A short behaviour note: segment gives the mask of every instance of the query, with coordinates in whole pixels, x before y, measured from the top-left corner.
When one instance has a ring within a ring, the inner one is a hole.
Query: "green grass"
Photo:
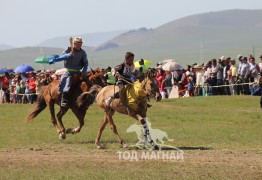
[[[0,104],[0,179],[126,179],[232,179],[262,179],[262,117],[259,105],[259,97],[241,96],[228,97],[223,95],[217,97],[199,97],[164,100],[158,103],[152,101],[153,107],[148,110],[148,117],[152,124],[152,128],[156,128],[167,132],[169,137],[175,141],[166,143],[181,148],[184,152],[184,162],[179,162],[156,160],[141,160],[134,162],[119,160],[117,152],[121,147],[111,129],[107,126],[102,137],[102,142],[106,148],[98,151],[93,143],[103,118],[103,113],[95,104],[88,110],[85,120],[85,125],[80,133],[76,135],[68,135],[66,140],[60,141],[51,122],[48,109],[44,110],[34,121],[25,123],[24,118],[34,106],[30,105]],[[135,133],[127,133],[126,129],[136,121],[126,115],[115,114],[114,118],[119,133],[128,144],[135,144],[137,140]],[[77,126],[77,120],[70,110],[64,117],[64,123],[67,128]]]

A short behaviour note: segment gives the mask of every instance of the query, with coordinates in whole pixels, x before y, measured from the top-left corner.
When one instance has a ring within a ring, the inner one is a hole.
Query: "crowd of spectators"
[[[238,63],[238,67],[236,60],[229,57],[222,56],[221,58],[217,59],[213,59],[204,64],[198,65],[199,64],[188,65],[184,68],[180,68],[173,71],[164,71],[161,64],[157,64],[157,71],[158,69],[157,78],[159,89],[163,98],[169,97],[171,89],[173,85],[177,85],[179,97],[198,96],[225,95],[261,95],[261,82],[262,60],[262,54],[260,57],[260,62],[256,64],[255,58],[250,54],[246,57],[239,55],[237,59]]]
[[[173,71],[167,71],[162,69],[163,64],[157,64],[156,68],[156,78],[162,98],[168,98],[174,85],[178,87],[178,97],[201,96],[224,95],[261,95],[261,85],[262,80],[261,76],[262,66],[262,54],[260,57],[260,62],[256,63],[255,59],[250,53],[247,57],[240,55],[237,57],[238,66],[236,60],[229,57],[222,56],[221,58],[211,60],[206,63],[199,65],[195,63],[191,65],[188,65],[184,68],[180,68]],[[2,89],[0,96],[1,102],[22,104],[35,102],[39,88],[44,85],[47,85],[55,79],[59,79],[59,75],[56,75],[54,70],[40,71],[40,70],[36,72],[20,73],[7,73],[0,75],[0,90]],[[115,80],[110,67],[101,70],[108,82],[108,84],[115,84]]]
[[[42,72],[40,71],[35,72],[21,73],[7,73],[7,72],[0,76],[0,86],[2,90],[1,93],[2,93],[0,98],[1,102],[5,103],[24,104],[29,103],[33,104],[37,97],[37,95],[39,88],[43,85],[47,85],[55,79],[57,78],[55,74],[54,75],[55,71],[46,71]]]

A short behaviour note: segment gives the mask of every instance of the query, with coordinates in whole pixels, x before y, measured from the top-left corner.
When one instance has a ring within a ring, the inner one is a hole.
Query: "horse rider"
[[[76,74],[80,74],[80,73],[82,69],[82,77],[84,81],[87,77],[86,78],[86,73],[88,65],[88,61],[86,52],[82,49],[82,44],[85,42],[83,42],[81,37],[75,37],[73,43],[73,51],[71,51],[71,47],[69,47],[62,53],[64,54],[68,54],[72,56],[68,59],[64,59],[64,66],[67,70],[61,77],[59,85],[59,90],[61,94],[62,92],[61,103],[61,107],[67,107],[68,103],[68,95],[70,88],[72,84],[72,77]]]
[[[135,70],[134,61],[134,54],[131,52],[127,52],[125,56],[125,61],[120,64],[120,65],[115,66],[114,70],[115,72],[115,77],[117,78],[117,82],[116,84],[119,88],[119,92],[117,92],[112,96],[105,100],[105,105],[108,106],[109,106],[111,102],[112,102],[114,98],[120,98],[122,92],[123,94],[124,90],[124,85],[125,85],[132,82],[131,79]],[[122,103],[125,104],[125,102]]]

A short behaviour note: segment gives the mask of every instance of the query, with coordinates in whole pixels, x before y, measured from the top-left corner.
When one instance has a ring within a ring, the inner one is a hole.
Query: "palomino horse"
[[[96,84],[101,86],[105,86],[106,84],[104,77],[101,73],[99,69],[93,70],[87,74],[87,80],[83,81],[79,79],[79,76],[74,78],[71,88],[69,92],[68,102],[68,107],[62,107],[60,106],[60,110],[57,114],[57,118],[60,125],[59,127],[56,120],[55,113],[54,105],[56,104],[60,105],[61,98],[58,88],[59,80],[55,80],[47,86],[42,87],[38,96],[34,110],[24,119],[27,121],[33,119],[42,111],[48,106],[50,111],[51,116],[51,120],[56,129],[60,139],[66,139],[66,133],[73,133],[71,134],[79,133],[84,124],[84,118],[87,110],[89,106],[78,107],[76,103],[78,96],[82,93],[89,90],[91,86]],[[70,128],[66,130],[62,122],[62,118],[69,108],[70,108],[77,118],[80,124],[74,129]]]
[[[87,104],[86,101],[90,102],[90,98],[94,101],[96,95],[96,101],[100,107],[105,113],[104,119],[100,127],[96,140],[96,144],[97,148],[101,148],[100,141],[101,136],[103,131],[108,123],[110,124],[112,130],[115,134],[120,142],[124,148],[128,146],[118,133],[117,129],[112,117],[116,111],[120,113],[128,115],[139,121],[143,125],[144,129],[144,145],[147,145],[148,138],[153,148],[157,149],[158,147],[152,139],[150,135],[146,120],[147,106],[142,106],[146,108],[140,108],[135,111],[129,108],[122,103],[120,99],[114,99],[110,105],[110,107],[106,107],[104,101],[109,97],[113,95],[114,93],[119,91],[119,87],[112,85],[101,88],[97,86],[93,86],[90,91],[82,94],[78,99],[78,104],[80,107],[84,104]],[[146,93],[153,97],[158,101],[162,100],[159,91],[157,81],[149,76],[141,82],[142,86]]]

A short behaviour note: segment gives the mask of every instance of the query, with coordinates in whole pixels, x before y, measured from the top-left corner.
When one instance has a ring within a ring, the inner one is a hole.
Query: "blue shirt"
[[[67,59],[64,60],[64,67],[68,69],[69,73],[71,71],[69,70],[79,71],[83,68],[82,73],[86,73],[88,65],[88,61],[86,53],[83,49],[80,49],[79,51],[74,48],[74,54],[71,58]],[[63,54],[67,54],[70,53],[71,49],[69,46],[63,53]]]

